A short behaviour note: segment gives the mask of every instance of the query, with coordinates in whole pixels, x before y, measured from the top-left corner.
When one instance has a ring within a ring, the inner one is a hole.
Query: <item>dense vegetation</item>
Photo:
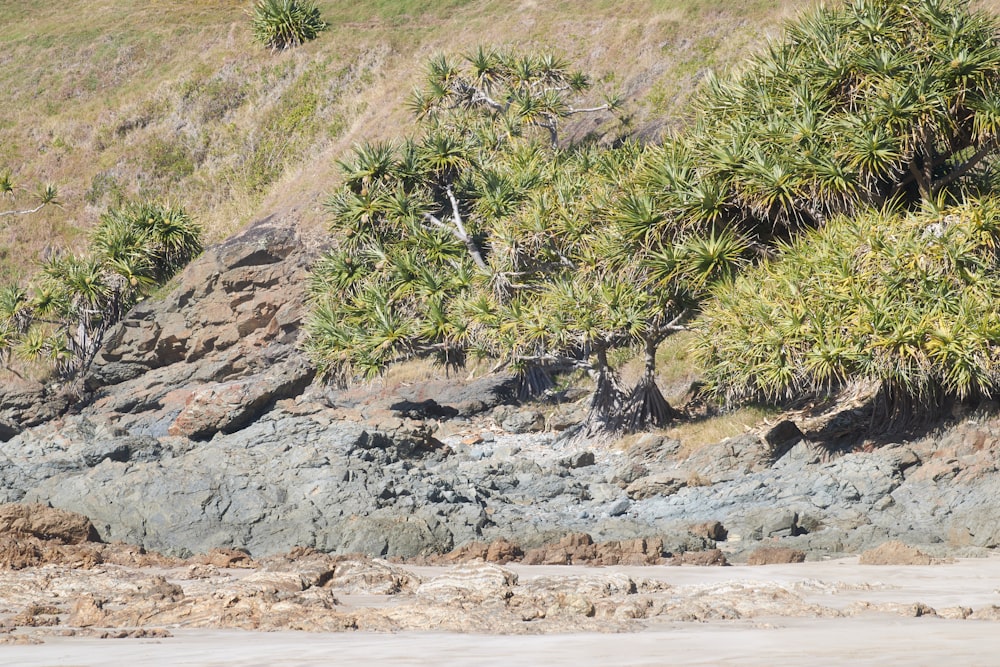
[[[699,349],[713,393],[728,399],[787,399],[806,394],[829,393],[857,380],[873,383],[889,422],[919,413],[932,417],[952,400],[991,395],[998,375],[993,299],[997,278],[994,253],[998,220],[994,202],[978,199],[992,190],[1000,124],[1000,45],[996,18],[970,11],[966,3],[925,0],[915,3],[875,0],[851,3],[841,10],[820,9],[789,27],[785,40],[755,60],[747,72],[733,81],[715,81],[708,94],[704,121],[709,141],[696,137],[696,144],[713,147],[719,157],[704,172],[716,191],[728,193],[719,214],[765,229],[820,228],[779,249],[777,259],[720,288],[703,324]],[[942,211],[948,203],[969,202],[959,209]],[[904,214],[909,210],[928,211],[915,217]]]
[[[707,283],[738,260],[743,244],[732,234],[710,230],[667,229],[632,180],[644,183],[650,176],[644,151],[634,144],[605,148],[589,143],[559,147],[559,122],[576,113],[611,113],[618,104],[613,97],[578,107],[576,98],[590,91],[590,80],[550,55],[529,56],[479,49],[461,67],[442,58],[430,62],[428,85],[412,97],[420,134],[400,144],[363,144],[344,165],[345,185],[328,203],[339,246],[314,268],[312,291],[316,304],[309,326],[309,347],[322,370],[343,382],[358,373],[371,378],[392,362],[433,352],[446,365],[463,365],[469,355],[511,366],[520,376],[524,394],[537,394],[550,386],[549,368],[572,364],[593,370],[597,381],[592,414],[594,427],[633,430],[649,424],[662,425],[676,415],[655,384],[655,353],[659,342],[689,316],[689,306]],[[646,349],[646,371],[636,387],[624,391],[608,361],[608,350],[638,344]]]
[[[778,400],[828,393],[856,380],[872,381],[881,388],[879,408],[887,418],[909,418],[916,409],[931,417],[951,400],[990,396],[1000,384],[1000,316],[995,305],[1000,299],[1000,205],[992,198],[944,210],[909,214],[869,212],[855,217],[837,216],[821,229],[810,231],[782,250],[780,259],[746,272],[720,292],[705,310],[698,352],[705,367],[710,388],[732,400],[751,399]]]
[[[1000,127],[1000,51],[996,21],[958,0],[857,0],[839,9],[816,9],[787,27],[784,37],[734,75],[709,79],[690,127],[660,145],[559,141],[559,123],[584,109],[573,105],[590,83],[555,58],[478,50],[460,67],[443,58],[430,63],[428,85],[413,98],[418,134],[400,144],[361,144],[344,164],[345,185],[328,203],[338,247],[315,268],[312,290],[316,305],[309,327],[311,352],[324,371],[340,380],[377,374],[389,363],[430,353],[449,365],[462,365],[471,354],[515,368],[530,391],[545,388],[546,369],[569,363],[591,369],[596,379],[591,426],[616,432],[663,424],[676,415],[655,385],[656,350],[663,338],[691,321],[710,299],[700,345],[712,392],[725,398],[778,400],[803,392],[832,391],[855,379],[877,382],[893,414],[915,405],[937,407],[947,398],[989,394],[993,386],[995,328],[961,329],[986,315],[991,296],[994,206],[986,204],[949,212],[932,248],[920,230],[938,219],[905,217],[904,210],[963,201],[990,189]],[[607,352],[633,346],[643,351],[646,371],[635,388],[622,389]],[[916,261],[923,273],[908,273],[903,283],[898,272]],[[589,111],[613,111],[618,102],[610,98]],[[845,308],[858,330],[833,317]],[[785,243],[804,229],[819,229],[790,244]],[[861,253],[867,262],[855,266],[846,260]],[[762,265],[733,280],[749,262]],[[894,313],[872,322],[883,307]]]

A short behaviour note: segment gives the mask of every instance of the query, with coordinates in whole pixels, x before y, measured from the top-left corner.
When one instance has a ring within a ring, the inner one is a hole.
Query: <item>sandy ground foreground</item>
[[[823,617],[780,616],[700,622],[662,622],[635,633],[582,633],[514,636],[429,632],[371,633],[257,632],[171,628],[172,637],[161,639],[108,639],[49,637],[43,645],[0,645],[0,664],[21,667],[113,666],[118,665],[219,667],[223,666],[400,665],[473,666],[548,665],[644,665],[984,665],[1000,665],[1000,622],[876,612],[859,616]],[[512,566],[523,580],[540,577],[616,572],[664,581],[675,587],[709,587],[721,591],[729,581],[735,586],[789,586],[805,592],[809,602],[839,610],[860,605],[911,605],[918,602],[936,609],[955,607],[990,608],[1000,603],[1000,558],[968,559],[926,566],[864,566],[854,559],[775,566],[598,568]],[[417,568],[423,576],[432,575],[436,568]]]

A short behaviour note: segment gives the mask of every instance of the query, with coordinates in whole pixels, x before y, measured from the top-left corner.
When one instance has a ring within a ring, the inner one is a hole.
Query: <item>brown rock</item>
[[[248,553],[242,550],[229,548],[216,548],[205,554],[194,557],[188,560],[193,564],[200,565],[213,566],[217,568],[246,568],[255,567],[255,563]]]
[[[726,566],[729,564],[725,556],[721,550],[717,549],[711,549],[703,551],[691,551],[685,552],[679,556],[675,557],[674,562],[679,565],[712,566]]]
[[[661,563],[664,549],[662,538],[638,538],[633,540],[613,541],[597,544],[597,554],[591,564],[607,566],[614,565],[653,565]]]
[[[859,558],[859,563],[866,565],[928,565],[934,562],[932,558],[915,548],[899,541],[893,540],[862,553]]]
[[[43,553],[40,541],[33,539],[16,538],[8,536],[0,536],[0,569],[18,570],[43,564]]]
[[[66,624],[72,627],[89,627],[102,625],[106,620],[107,614],[104,610],[104,601],[96,598],[91,595],[85,595],[78,598],[66,622]]]
[[[312,379],[313,369],[293,362],[269,369],[265,372],[230,382],[209,384],[191,391],[185,405],[167,431],[172,435],[200,439],[208,438],[218,432],[229,432],[237,430],[255,417],[263,407],[277,400],[299,394]]]
[[[500,564],[504,564],[521,560],[525,554],[519,546],[502,538],[491,543],[473,542],[462,546],[443,556],[440,560],[446,562],[463,562],[477,559]]]
[[[0,535],[30,536],[42,540],[54,540],[63,544],[78,544],[89,541],[99,541],[96,531],[88,518],[80,514],[53,508],[40,504],[23,504],[11,503],[0,505]]]
[[[757,549],[750,554],[748,558],[748,564],[756,566],[761,565],[780,564],[801,563],[805,561],[806,554],[801,551],[785,547],[769,547],[765,546]]]
[[[657,496],[665,496],[672,495],[686,486],[686,481],[666,472],[647,476],[636,480],[628,485],[625,490],[629,498],[633,500],[641,500]]]
[[[485,561],[501,564],[512,562],[518,560],[523,556],[523,552],[519,546],[506,540],[501,539],[490,543],[485,556]]]
[[[728,532],[721,522],[717,521],[702,522],[704,523],[693,524],[689,527],[689,531],[696,536],[715,541],[725,541],[728,537]]]

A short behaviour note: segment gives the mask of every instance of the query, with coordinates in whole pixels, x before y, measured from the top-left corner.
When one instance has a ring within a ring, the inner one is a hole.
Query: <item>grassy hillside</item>
[[[133,0],[41,0],[35,3],[3,2],[4,25],[0,39],[0,168],[10,168],[19,187],[18,201],[31,202],[30,190],[47,181],[59,186],[62,205],[30,216],[4,218],[0,234],[0,279],[24,275],[39,256],[54,249],[78,247],[103,210],[121,198],[138,195],[167,199],[184,206],[207,226],[210,241],[221,239],[256,217],[276,213],[317,229],[325,223],[319,201],[335,185],[337,156],[356,140],[405,133],[409,123],[403,104],[428,57],[439,52],[462,53],[481,43],[552,49],[632,100],[633,129],[639,136],[654,137],[681,121],[689,94],[707,68],[732,62],[760,45],[798,5],[786,0],[629,0],[623,1],[379,0],[364,3],[330,0],[317,2],[330,28],[313,42],[292,51],[272,53],[251,43],[246,0],[167,0],[151,5]],[[594,129],[581,123],[577,133]]]

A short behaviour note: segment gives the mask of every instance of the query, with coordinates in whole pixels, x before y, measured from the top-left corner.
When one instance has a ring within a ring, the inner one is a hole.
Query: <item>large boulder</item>
[[[301,392],[313,375],[297,345],[306,308],[305,286],[308,267],[319,251],[319,245],[308,240],[291,226],[269,217],[255,223],[240,234],[208,249],[182,272],[175,287],[164,299],[142,301],[109,333],[85,381],[94,396],[86,412],[127,414],[122,423],[130,430],[160,436],[172,433],[202,437],[243,425],[275,400]],[[214,411],[207,408],[212,401],[223,405]]]
[[[209,438],[218,432],[231,432],[246,425],[265,408],[280,399],[298,395],[312,380],[314,373],[310,367],[297,363],[285,363],[264,372],[228,382],[205,385],[191,391],[183,408],[168,429],[170,435],[199,439]]]
[[[23,504],[10,503],[0,505],[0,536],[30,537],[42,540],[55,540],[63,544],[78,544],[99,539],[89,518],[78,513],[57,509],[41,504]]]

